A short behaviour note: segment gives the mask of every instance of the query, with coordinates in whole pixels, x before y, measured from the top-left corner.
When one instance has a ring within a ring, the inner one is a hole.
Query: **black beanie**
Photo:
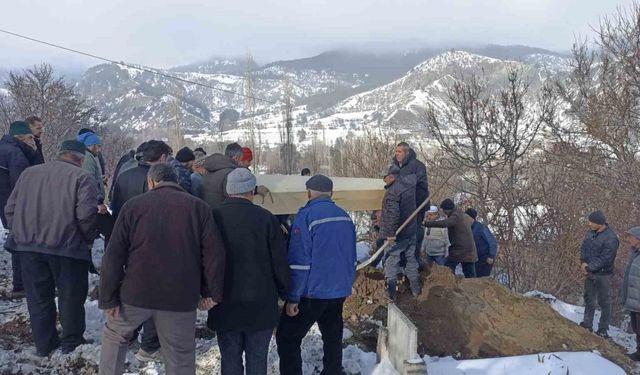
[[[184,163],[195,160],[195,155],[193,151],[187,147],[184,147],[178,151],[175,158],[179,161],[179,162]]]
[[[440,207],[444,210],[451,210],[455,209],[455,205],[453,201],[450,199],[446,199],[442,201]]]
[[[608,222],[606,222],[606,218],[604,214],[601,210],[597,210],[597,211],[591,213],[588,217],[589,222],[600,225],[604,225]]]
[[[476,220],[478,214],[477,210],[476,210],[472,208],[468,208],[465,212],[466,214],[475,220]]]

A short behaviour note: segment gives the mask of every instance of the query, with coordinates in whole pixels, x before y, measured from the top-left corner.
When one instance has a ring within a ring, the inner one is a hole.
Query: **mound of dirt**
[[[409,316],[418,328],[420,349],[422,353],[434,356],[453,356],[466,359],[510,356],[562,351],[591,351],[596,350],[628,371],[635,365],[625,354],[624,349],[587,331],[561,316],[543,301],[533,298],[528,298],[514,293],[491,278],[467,279],[455,278],[448,268],[436,266],[425,279],[423,293],[415,300],[410,293],[399,293],[398,304],[402,311]],[[354,288],[355,295],[347,301],[348,315],[369,315],[387,304],[383,276],[379,271],[367,270],[358,275]]]

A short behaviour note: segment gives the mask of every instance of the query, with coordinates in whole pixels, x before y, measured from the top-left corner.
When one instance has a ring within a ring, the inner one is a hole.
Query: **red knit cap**
[[[252,151],[251,149],[247,147],[244,147],[242,148],[243,152],[243,156],[242,160],[245,161],[251,161],[253,160],[253,156]]]

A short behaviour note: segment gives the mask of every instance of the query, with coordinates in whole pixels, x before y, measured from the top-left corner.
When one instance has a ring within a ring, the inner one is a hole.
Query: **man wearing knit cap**
[[[217,333],[221,356],[221,374],[244,374],[243,353],[245,360],[247,374],[267,374],[267,358],[270,340],[279,320],[278,297],[285,301],[289,277],[289,272],[284,238],[276,217],[268,211],[252,203],[256,184],[256,177],[247,168],[236,168],[227,176],[226,189],[229,196],[221,205],[213,211],[214,217],[223,238],[226,250],[224,292],[222,302],[209,311],[208,326]]]
[[[8,229],[6,218],[4,212],[4,208],[11,193],[15,187],[19,177],[25,169],[32,165],[32,161],[35,157],[36,151],[34,140],[30,127],[26,122],[20,121],[15,121],[10,126],[10,131],[8,135],[4,135],[0,141],[0,219],[4,227]],[[12,254],[13,288],[11,294],[12,298],[24,298],[25,294],[23,286],[20,259],[17,254]]]
[[[243,156],[240,162],[240,165],[246,168],[250,168],[252,164],[253,159],[253,155],[252,150],[248,147],[244,147],[242,148],[243,152]]]
[[[324,353],[322,374],[342,374],[342,343],[343,321],[342,316],[344,300],[351,294],[356,268],[356,236],[355,227],[349,215],[332,201],[333,182],[327,177],[322,175],[315,175],[306,182],[307,193],[309,200],[305,207],[300,209],[292,225],[288,259],[291,276],[291,281],[286,304],[276,333],[281,375],[302,375],[301,342],[313,324],[317,322],[322,335]]]
[[[608,338],[608,330],[611,318],[611,306],[609,293],[616,255],[619,245],[619,239],[615,232],[610,228],[602,211],[597,210],[588,216],[588,224],[589,230],[581,246],[581,270],[585,276],[584,291],[585,310],[583,322],[579,324],[592,332],[593,322],[596,306],[600,305],[601,313],[600,319],[596,333],[601,337]]]
[[[11,231],[6,246],[20,256],[32,332],[38,356],[47,356],[59,346],[63,353],[70,353],[78,346],[84,343],[85,319],[84,303],[88,293],[88,271],[91,260],[90,245],[97,235],[96,222],[97,193],[95,184],[91,176],[81,168],[86,152],[85,145],[75,140],[62,142],[57,159],[25,169],[7,203],[5,210],[8,226]],[[62,327],[62,336],[57,335],[56,324],[58,317]],[[58,298],[57,305],[60,311],[56,311],[56,294]]]
[[[192,194],[192,184],[191,182],[192,166],[195,160],[195,155],[193,151],[187,147],[184,147],[177,152],[175,158],[170,158],[169,162],[176,170],[178,174],[179,183],[182,188],[189,193]]]
[[[475,265],[478,259],[475,243],[473,236],[471,227],[473,219],[456,206],[452,199],[445,199],[440,206],[448,218],[443,220],[429,221],[424,222],[426,227],[447,228],[450,241],[449,253],[446,260],[445,265],[451,269],[454,274],[458,264],[461,264],[462,270],[466,278],[476,278]]]

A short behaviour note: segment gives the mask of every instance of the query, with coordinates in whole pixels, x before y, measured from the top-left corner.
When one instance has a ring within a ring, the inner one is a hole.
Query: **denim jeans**
[[[258,331],[241,331],[219,332],[217,334],[221,357],[221,375],[244,375],[246,370],[246,375],[267,375],[267,360],[270,341],[273,333],[273,329]],[[243,363],[243,352],[245,357],[246,367]]]

